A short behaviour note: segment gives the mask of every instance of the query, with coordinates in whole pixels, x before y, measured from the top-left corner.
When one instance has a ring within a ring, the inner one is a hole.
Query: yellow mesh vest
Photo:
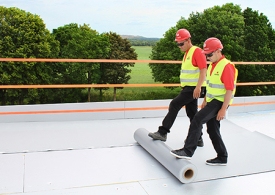
[[[189,50],[186,57],[186,54],[184,55],[182,64],[180,77],[181,87],[188,86],[197,86],[200,74],[200,70],[198,67],[194,67],[192,63],[192,59],[195,49],[199,47],[193,46],[189,49]],[[206,86],[206,82],[204,82],[202,86]]]
[[[229,106],[233,101],[234,96],[236,91],[236,83],[237,79],[238,71],[235,67],[235,65],[233,64],[228,60],[224,58],[216,65],[213,71],[211,77],[210,74],[212,67],[212,62],[210,65],[207,71],[207,88],[206,101],[209,102],[213,100],[214,99],[224,102],[224,99],[226,91],[224,84],[221,81],[221,77],[224,69],[227,64],[229,63],[233,65],[235,69],[235,73],[234,88],[230,103],[229,102]]]

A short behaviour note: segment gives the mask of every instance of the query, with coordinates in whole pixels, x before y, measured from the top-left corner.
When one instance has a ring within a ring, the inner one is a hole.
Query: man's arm
[[[223,104],[217,115],[217,119],[218,121],[223,120],[226,114],[226,111],[228,107],[232,97],[233,91],[234,90],[226,90],[226,92]]]

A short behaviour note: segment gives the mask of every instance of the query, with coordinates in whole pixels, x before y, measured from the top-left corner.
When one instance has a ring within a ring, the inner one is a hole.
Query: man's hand
[[[232,94],[233,94],[233,90],[226,90],[224,101],[222,106],[219,112],[218,113],[217,118],[215,118],[219,121],[224,119],[226,114],[226,111],[228,107],[231,100]]]
[[[215,118],[219,121],[223,120],[225,117],[226,113],[226,109],[222,109],[224,108],[220,109],[217,115],[217,118]]]
[[[193,97],[194,99],[198,99],[200,97],[201,91],[201,87],[196,87],[193,93]]]

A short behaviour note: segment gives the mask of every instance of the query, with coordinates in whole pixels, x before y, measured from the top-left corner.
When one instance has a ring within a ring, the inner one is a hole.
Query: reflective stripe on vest
[[[191,74],[200,73],[200,69],[196,70],[181,70],[181,73],[190,73]]]
[[[210,83],[209,86],[210,87],[220,89],[225,89],[225,86],[224,85],[214,84]],[[236,88],[236,84],[235,83],[234,88]],[[209,83],[209,79],[207,82],[208,82],[207,85]]]
[[[225,95],[215,95],[207,94],[207,97],[211,99],[217,97],[223,97],[224,99]],[[231,98],[232,98],[233,100],[234,96],[233,94]]]
[[[207,72],[207,91],[206,98],[207,102],[209,102],[213,100],[211,99],[216,99],[223,102],[224,100],[225,95],[226,91],[224,84],[221,81],[221,76],[226,65],[229,63],[233,65],[235,67],[230,61],[224,58],[216,65],[213,71],[211,77],[210,74],[212,67],[212,62],[210,65]],[[233,94],[230,101],[229,105],[233,102],[234,94],[235,96],[236,86],[237,76],[238,72],[236,68],[235,69],[235,74],[234,87]]]
[[[184,82],[189,83],[194,82],[198,82],[199,79],[181,79],[179,80],[183,83]],[[190,85],[189,84],[189,86],[190,86]]]
[[[194,67],[192,63],[192,60],[194,52],[198,47],[194,46],[192,46],[189,50],[186,56],[186,54],[185,53],[183,60],[180,75],[180,79],[181,85],[182,87],[187,86],[196,86],[199,80],[200,73],[200,69],[198,67]],[[206,82],[204,82],[202,86],[206,86]]]

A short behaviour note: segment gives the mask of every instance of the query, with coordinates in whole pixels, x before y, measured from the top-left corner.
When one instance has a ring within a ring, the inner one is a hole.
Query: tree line
[[[131,39],[129,40],[132,46],[155,46],[157,43],[157,41],[151,41],[139,40],[135,39]]]
[[[121,36],[113,32],[99,34],[96,30],[91,29],[88,24],[80,25],[73,23],[54,29],[52,33],[46,29],[42,19],[38,16],[17,8],[8,8],[0,6],[0,58],[38,58],[79,59],[126,59],[137,60],[137,54],[127,39],[122,39]],[[130,70],[134,65],[133,63],[57,63],[35,62],[9,62],[0,62],[0,85],[20,85],[43,84],[108,84],[106,83],[119,84],[128,83]],[[1,105],[12,104],[24,104],[74,102],[90,101],[90,87],[88,90],[77,88],[72,89],[0,89]],[[116,87],[114,90],[114,101],[116,97]],[[100,91],[107,89],[101,88]]]
[[[137,55],[133,48],[130,40],[125,39],[113,32],[99,34],[96,30],[90,28],[88,24],[80,25],[73,23],[54,29],[52,33],[47,30],[42,19],[38,16],[17,8],[6,8],[0,5],[0,58],[28,58],[93,59],[137,59]],[[182,60],[184,54],[180,50],[174,41],[177,30],[183,28],[188,29],[191,34],[192,43],[202,48],[205,40],[210,37],[218,37],[224,45],[223,54],[232,61],[258,61],[269,62],[275,60],[275,32],[266,16],[249,8],[241,12],[240,6],[229,3],[222,6],[216,6],[206,9],[202,13],[192,12],[187,20],[182,17],[175,26],[166,31],[163,38],[155,42],[150,56],[151,60]],[[117,84],[128,83],[130,70],[134,63],[69,63],[29,62],[0,62],[0,85],[55,84]],[[64,89],[0,89],[1,105],[14,104],[57,103],[90,101],[91,89]],[[275,81],[275,65],[236,65],[239,71],[238,82]],[[170,64],[149,64],[155,81],[166,83],[179,83],[180,65]],[[253,86],[237,87],[236,96],[274,95],[275,86],[268,85],[264,86]],[[114,88],[114,101],[116,98],[116,88]],[[101,95],[106,88],[99,89]]]
[[[129,39],[130,42],[132,46],[155,46],[157,42],[158,41],[152,40],[143,40],[133,39]]]
[[[123,35],[122,35],[123,38],[127,38],[128,39],[132,46],[155,46],[156,44],[160,39],[161,38],[148,38],[140,36]]]
[[[184,54],[179,49],[174,40],[178,29],[184,28],[190,30],[192,43],[202,48],[205,40],[210,37],[216,37],[222,41],[224,48],[222,52],[226,57],[232,61],[265,62],[275,62],[275,33],[267,17],[263,14],[248,8],[242,11],[239,5],[235,5],[232,3],[228,3],[222,6],[216,6],[206,9],[201,13],[191,13],[188,19],[182,18],[178,21],[176,25],[165,32],[164,38],[159,41],[152,49],[152,53],[149,59],[156,60],[182,60]],[[236,65],[239,72],[238,78],[238,82],[262,82],[275,81],[275,65]],[[166,83],[172,83],[179,82],[179,71],[181,65],[167,64],[149,64],[155,81]],[[265,86],[238,86],[236,92],[236,96],[274,95],[275,85],[267,85]]]

